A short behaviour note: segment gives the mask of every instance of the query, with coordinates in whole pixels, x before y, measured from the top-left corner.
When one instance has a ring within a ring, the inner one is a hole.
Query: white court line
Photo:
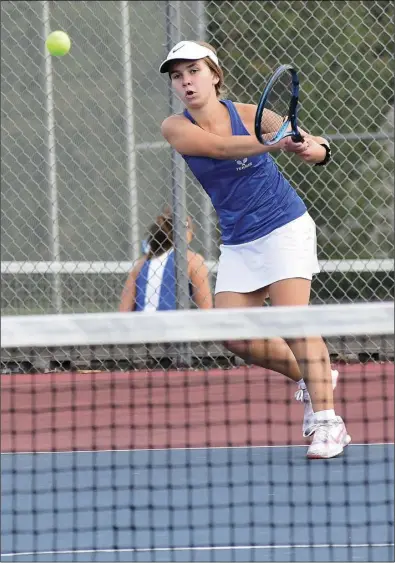
[[[1,455],[29,455],[36,454],[47,455],[62,454],[109,453],[155,452],[182,451],[220,450],[229,449],[229,450],[248,449],[280,449],[308,447],[308,443],[304,444],[284,445],[270,445],[248,446],[210,446],[192,447],[160,448],[127,449],[99,450],[81,450],[41,451],[9,452],[1,452]],[[382,445],[394,446],[394,442],[379,442],[377,443],[352,443],[348,445],[348,448],[355,446],[384,446]]]
[[[102,549],[61,550],[51,551],[18,552],[1,554],[1,557],[30,556],[47,555],[60,555],[71,554],[75,555],[82,554],[113,553],[130,553],[171,552],[176,551],[180,552],[193,551],[208,551],[231,550],[239,550],[254,549],[252,550],[288,549],[347,548],[366,548],[391,547],[395,544],[389,543],[377,543],[373,544],[311,544],[289,545],[274,545],[270,546],[264,545],[217,546],[185,547],[138,548]]]

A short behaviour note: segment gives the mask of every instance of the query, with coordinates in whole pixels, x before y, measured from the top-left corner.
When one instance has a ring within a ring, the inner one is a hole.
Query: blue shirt
[[[223,245],[235,245],[250,242],[266,235],[278,228],[303,215],[306,211],[306,205],[279,170],[269,153],[265,153],[260,155],[235,159],[222,160],[205,157],[182,155],[194,175],[208,194],[217,213],[222,237]],[[249,135],[232,101],[228,100],[220,100],[229,110],[233,135]],[[196,123],[187,110],[183,113],[192,123]]]
[[[145,261],[136,278],[136,288],[135,307],[134,311],[146,311],[153,310],[160,311],[177,309],[176,285],[174,249],[170,249],[158,257],[154,257]],[[192,295],[192,285],[189,284],[190,295]]]

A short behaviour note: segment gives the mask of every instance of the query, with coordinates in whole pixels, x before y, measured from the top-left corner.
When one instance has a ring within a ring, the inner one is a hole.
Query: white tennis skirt
[[[300,278],[311,280],[313,275],[319,272],[319,266],[317,255],[316,226],[310,215],[306,211],[304,215],[273,231],[267,235],[251,242],[237,245],[220,245],[221,252],[218,265],[215,293],[226,292],[248,293],[270,285],[275,282],[283,279]]]

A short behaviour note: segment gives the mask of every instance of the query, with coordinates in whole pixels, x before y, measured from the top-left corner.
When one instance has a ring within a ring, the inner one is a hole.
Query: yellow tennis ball
[[[71,42],[69,36],[65,32],[61,31],[55,31],[50,33],[46,40],[46,46],[51,55],[56,56],[62,56],[66,55],[69,51],[71,46]]]

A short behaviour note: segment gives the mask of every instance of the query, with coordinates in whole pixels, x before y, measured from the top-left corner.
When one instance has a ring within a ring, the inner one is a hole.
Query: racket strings
[[[280,75],[271,87],[264,109],[261,122],[261,127],[264,139],[270,141],[274,139],[283,125],[288,119],[291,98],[292,96],[292,78],[290,73],[287,72]]]

